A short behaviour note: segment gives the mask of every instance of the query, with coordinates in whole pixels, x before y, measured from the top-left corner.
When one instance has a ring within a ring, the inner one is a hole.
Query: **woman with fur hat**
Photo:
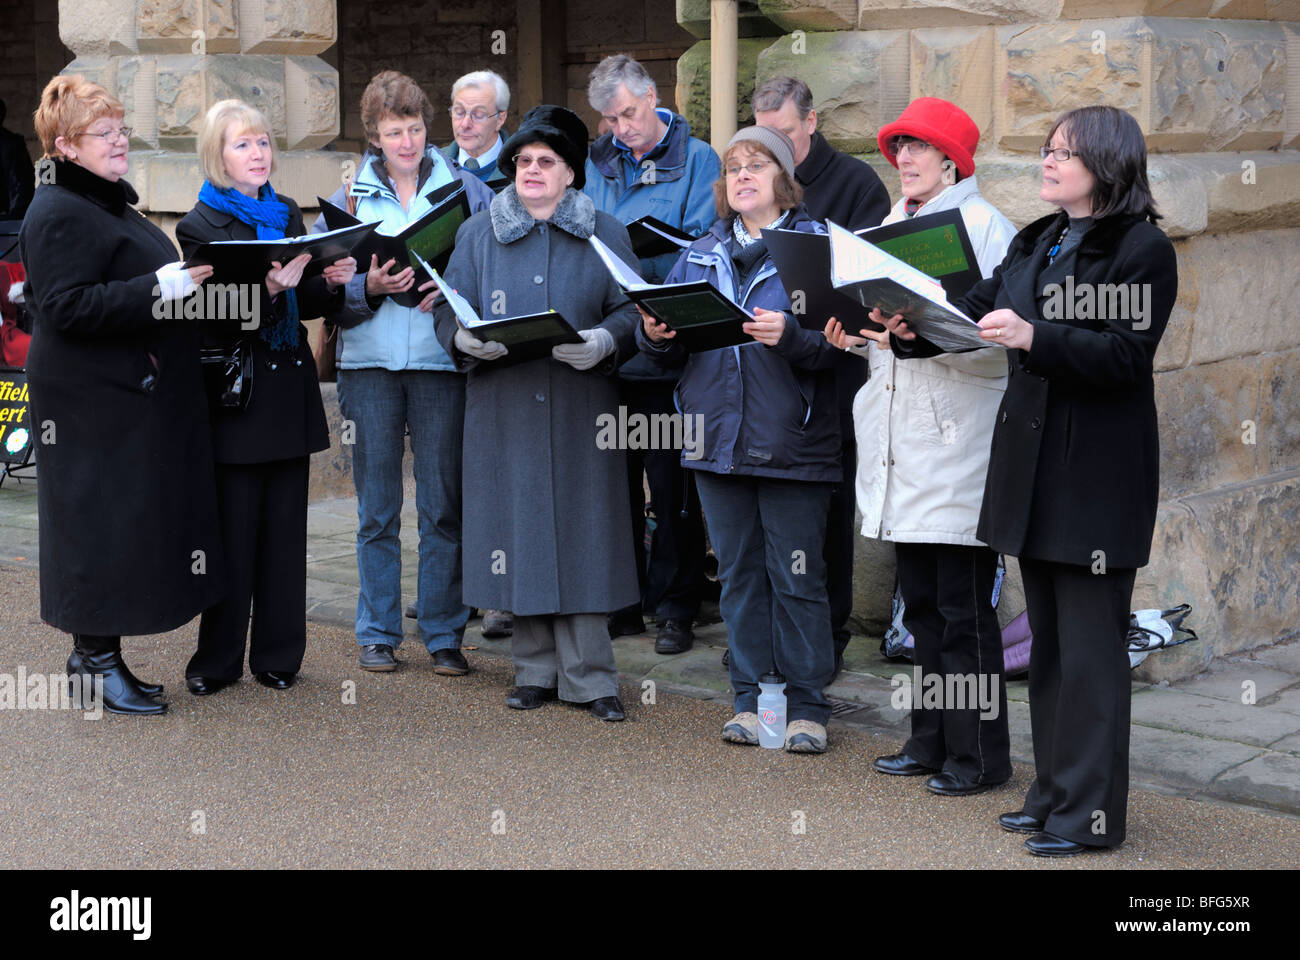
[[[587,706],[598,719],[617,721],[626,718],[605,613],[636,602],[639,591],[632,555],[624,451],[597,444],[600,415],[618,413],[615,370],[635,349],[636,312],[609,275],[588,239],[595,235],[627,261],[634,260],[626,228],[582,193],[588,133],[579,116],[561,107],[543,104],[528,113],[501,151],[498,166],[513,182],[460,228],[445,279],[482,316],[520,316],[555,309],[579,332],[583,343],[554,346],[550,357],[506,365],[507,346],[477,339],[445,302],[435,308],[437,336],[458,369],[467,371],[464,441],[463,599],[470,605],[514,611],[513,652],[516,684],[507,697],[508,707],[529,710],[556,699]]]
[[[899,753],[875,759],[878,772],[902,776],[925,775],[928,790],[947,796],[977,794],[1006,781],[1011,775],[1000,628],[991,599],[998,556],[976,534],[995,414],[1007,382],[1005,352],[996,347],[900,362],[890,350],[888,333],[861,330],[862,337],[849,336],[832,320],[825,330],[832,344],[867,353],[871,375],[854,400],[854,419],[859,452],[856,489],[864,536],[895,542],[899,585],[904,603],[904,623],[915,639],[915,662],[924,675],[991,677],[997,696],[997,714],[977,703],[923,706],[919,690],[914,690],[910,738]],[[936,98],[919,98],[879,132],[878,141],[883,153],[899,171],[903,196],[885,220],[886,224],[947,210],[959,210],[983,276],[988,277],[999,264],[1015,231],[1010,222],[978,193],[973,156],[980,134],[973,120],[956,105]]]

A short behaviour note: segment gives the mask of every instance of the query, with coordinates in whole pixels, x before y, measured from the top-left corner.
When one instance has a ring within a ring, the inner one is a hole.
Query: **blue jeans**
[[[831,707],[822,691],[833,671],[834,658],[823,549],[832,484],[746,476],[723,476],[703,471],[694,472],[711,542],[716,553],[721,586],[720,611],[728,629],[730,674],[735,712],[755,712],[759,678],[774,668],[785,676],[788,720],[803,719],[826,725]]]
[[[358,644],[387,644],[397,648],[402,640],[400,515],[403,499],[404,434],[409,430],[414,463],[419,539],[417,622],[427,650],[459,649],[470,611],[462,596],[461,484],[465,389],[464,376],[450,371],[390,371],[380,368],[339,370],[338,393],[343,417],[354,425],[353,472],[358,500],[357,554],[360,590],[355,623]]]

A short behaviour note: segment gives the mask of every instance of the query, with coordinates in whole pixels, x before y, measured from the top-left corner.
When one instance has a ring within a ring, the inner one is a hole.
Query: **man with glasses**
[[[455,140],[442,149],[444,156],[472,173],[496,192],[503,190],[510,182],[498,168],[497,163],[502,145],[509,135],[504,126],[510,99],[509,88],[501,76],[492,71],[482,70],[469,73],[456,80],[452,89],[452,104],[449,110]]]
[[[586,166],[586,192],[598,208],[627,224],[649,215],[696,238],[707,231],[716,219],[713,185],[720,175],[720,163],[711,146],[692,136],[685,118],[658,105],[657,87],[642,65],[627,55],[605,57],[590,75],[588,102],[600,115],[607,131],[592,144]],[[655,651],[662,654],[678,654],[691,648],[694,638],[692,626],[706,586],[704,527],[693,482],[681,465],[679,450],[628,450],[629,496],[642,604],[610,614],[610,636],[641,634],[644,630],[643,614],[654,617],[659,625]],[[680,372],[665,370],[641,353],[628,360],[619,370],[620,401],[630,417],[675,414],[673,391]],[[640,259],[641,274],[648,282],[663,282],[681,251]],[[644,554],[647,482],[655,524],[648,563]]]

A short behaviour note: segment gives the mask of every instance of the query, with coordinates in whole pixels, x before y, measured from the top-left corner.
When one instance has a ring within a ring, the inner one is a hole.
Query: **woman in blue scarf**
[[[241,678],[252,607],[249,668],[259,682],[276,690],[293,685],[305,651],[305,572],[307,486],[310,453],[328,448],[327,427],[313,359],[301,321],[337,309],[356,267],[352,257],[333,263],[320,275],[303,280],[308,255],[274,265],[260,285],[230,292],[221,318],[203,318],[204,347],[228,350],[242,344],[252,357],[252,373],[242,390],[251,392],[245,401],[208,393],[219,508],[228,572],[226,598],[202,613],[197,649],[186,668],[187,686],[196,695],[210,694]],[[294,200],[277,194],[267,181],[274,168],[273,140],[267,120],[258,110],[240,101],[227,99],[212,106],[204,120],[197,144],[205,177],[196,206],[177,224],[176,237],[186,258],[202,243],[221,240],[275,239],[306,234],[302,215]]]

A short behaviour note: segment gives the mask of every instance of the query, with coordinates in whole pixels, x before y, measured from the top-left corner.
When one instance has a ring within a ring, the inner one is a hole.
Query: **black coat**
[[[155,633],[175,629],[220,598],[224,585],[207,413],[198,360],[198,337],[193,321],[158,318],[155,269],[178,259],[171,240],[130,205],[139,198],[126,181],[109,182],[72,163],[57,162],[53,181],[37,188],[19,238],[27,274],[25,295],[35,323],[27,367],[32,403],[32,428],[38,438],[41,619],[64,631],[102,635]]]
[[[995,309],[1008,308],[1035,325],[1031,351],[1008,350],[1009,382],[994,426],[989,469],[977,534],[994,549],[1020,557],[1105,568],[1138,568],[1148,563],[1159,495],[1159,445],[1153,383],[1153,359],[1177,294],[1177,265],[1173,246],[1163,232],[1142,217],[1119,215],[1099,219],[1081,240],[1072,272],[1075,293],[1104,284],[1143,285],[1144,316],[1110,308],[1077,311],[1089,316],[1063,317],[1040,288],[1039,273],[1066,221],[1063,213],[1042,218],[1019,232],[993,276],[979,284],[953,305],[976,320]]]
[[[241,331],[238,319],[203,322],[204,345],[232,344],[242,337],[252,344],[254,360],[253,387],[248,408],[242,412],[214,407],[211,412],[214,456],[217,462],[233,464],[261,463],[303,456],[329,447],[329,439],[316,368],[305,330],[300,324],[300,341],[294,353],[272,351],[256,330]],[[203,242],[257,239],[255,228],[200,201],[176,226],[176,237],[186,258]],[[331,295],[322,275],[303,280],[296,289],[300,319],[313,318],[341,308],[345,288],[341,286]],[[263,283],[261,287],[261,325],[275,324],[288,306],[284,295],[273,303]],[[306,233],[300,207],[290,198],[279,194],[278,199],[290,208],[286,236],[297,236]],[[226,316],[238,318],[238,311],[227,308]]]

